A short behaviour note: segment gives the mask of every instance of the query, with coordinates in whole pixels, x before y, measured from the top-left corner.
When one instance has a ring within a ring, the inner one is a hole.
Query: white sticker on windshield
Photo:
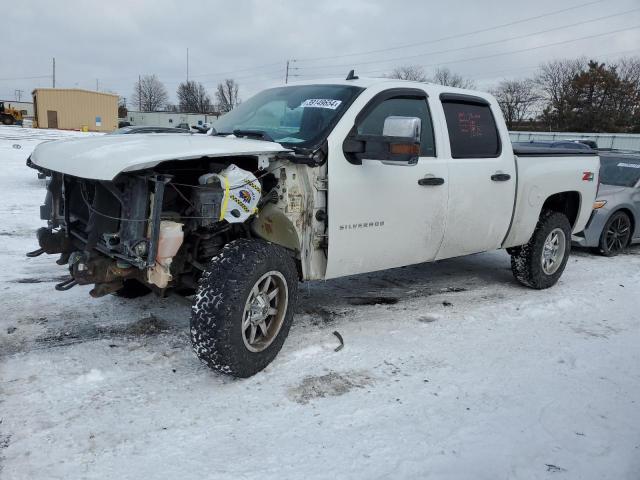
[[[640,164],[628,163],[621,163],[623,162],[617,164],[618,167],[624,167],[640,169]]]
[[[334,110],[338,108],[342,102],[341,100],[329,99],[306,99],[301,105],[301,107],[312,108],[324,108]]]

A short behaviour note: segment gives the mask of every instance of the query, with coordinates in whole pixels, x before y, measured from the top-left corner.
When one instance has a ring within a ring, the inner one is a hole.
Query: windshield
[[[318,145],[326,136],[352,102],[363,89],[359,87],[339,85],[305,85],[269,89],[259,93],[220,118],[212,125],[218,134],[231,134],[236,130],[262,132],[275,141],[288,146],[308,148]]]
[[[635,157],[625,156],[601,156],[600,181],[602,184],[627,187],[633,187],[640,179],[640,156]]]

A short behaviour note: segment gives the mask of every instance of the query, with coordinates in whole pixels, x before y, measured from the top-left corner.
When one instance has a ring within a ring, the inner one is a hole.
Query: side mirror
[[[411,143],[420,142],[421,130],[421,119],[415,117],[390,116],[385,119],[383,127],[383,136],[392,137],[403,137],[410,141]]]
[[[384,121],[382,135],[357,134],[357,125],[343,143],[343,150],[347,159],[351,163],[361,165],[363,160],[378,160],[389,165],[416,165],[420,154],[421,124],[421,119],[415,117],[389,116]]]

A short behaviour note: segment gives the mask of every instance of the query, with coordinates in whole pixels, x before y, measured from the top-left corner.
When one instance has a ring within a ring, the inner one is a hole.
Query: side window
[[[383,101],[373,108],[373,110],[361,121],[358,127],[358,134],[382,135],[384,123],[385,119],[390,116],[397,116],[416,117],[421,119],[421,156],[435,156],[435,147],[433,131],[430,113],[425,99],[411,98],[392,98]]]
[[[500,141],[494,117],[489,106],[476,103],[466,103],[462,101],[442,101],[450,142],[452,158],[494,158],[499,156],[501,150]]]

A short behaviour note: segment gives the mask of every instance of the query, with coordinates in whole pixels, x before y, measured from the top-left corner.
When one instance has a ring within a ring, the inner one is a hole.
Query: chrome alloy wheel
[[[277,271],[270,271],[261,276],[254,285],[245,304],[242,320],[242,334],[244,343],[247,349],[252,352],[259,352],[265,350],[276,338],[282,326],[287,311],[288,297],[288,290],[286,281],[283,275]]]
[[[556,228],[550,232],[545,241],[542,250],[541,263],[544,273],[548,275],[552,275],[560,268],[565,254],[566,246],[566,239],[565,234],[562,229]]]

